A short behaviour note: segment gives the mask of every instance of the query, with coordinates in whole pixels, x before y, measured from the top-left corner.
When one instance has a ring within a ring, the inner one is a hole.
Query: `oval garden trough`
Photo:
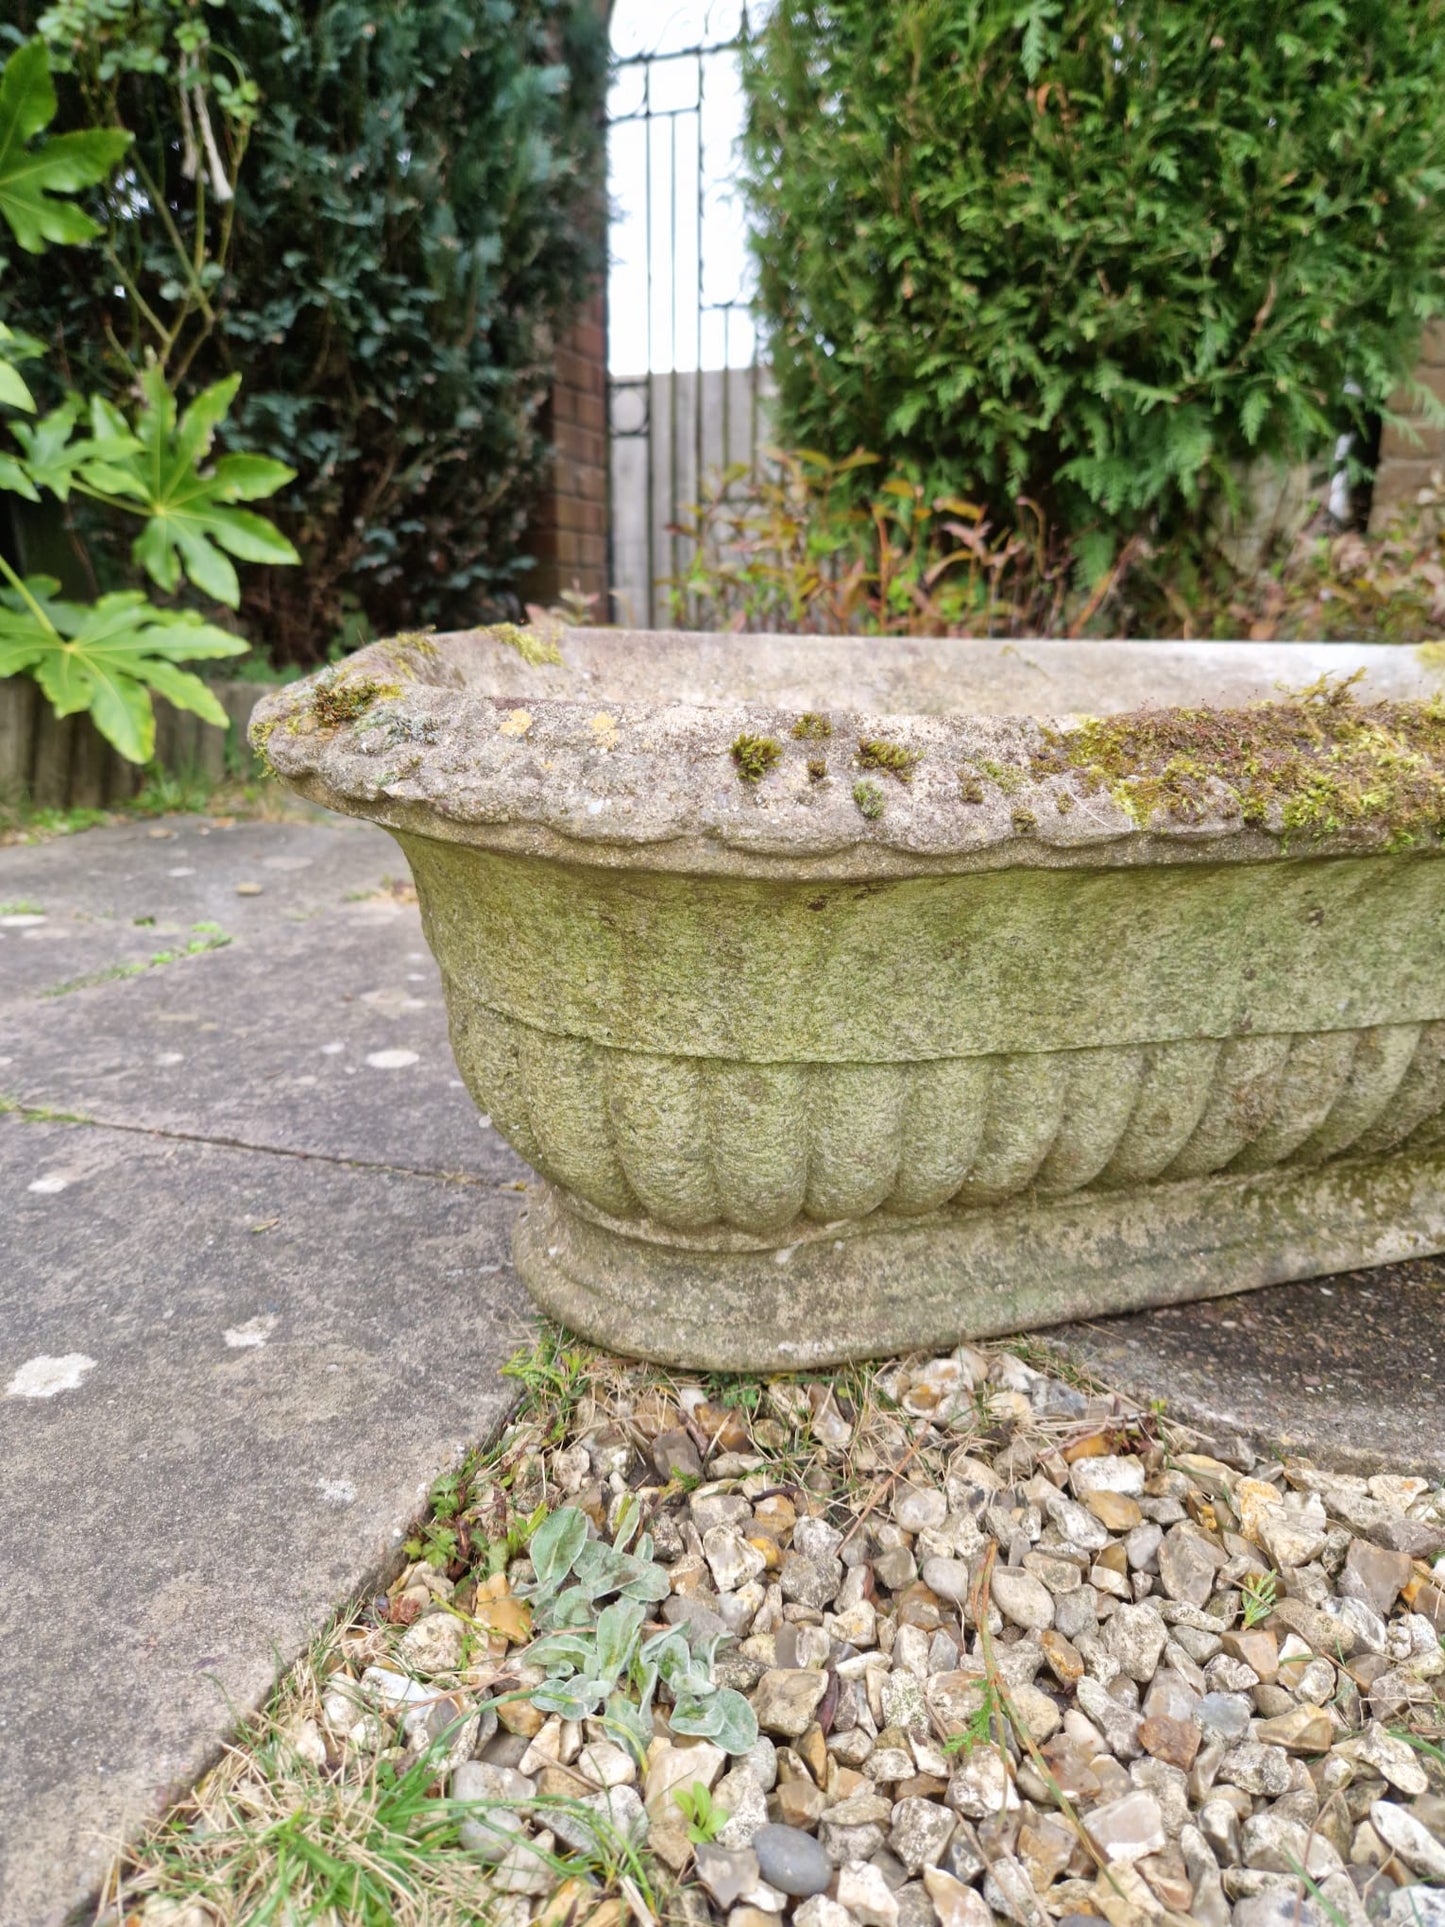
[[[519,1272],[544,1309],[603,1346],[700,1368],[805,1367],[1372,1264],[1445,1247],[1445,672],[1428,650],[1298,645],[932,641],[500,630],[382,643],[261,703],[252,734],[284,781],[315,801],[383,823],[406,851],[443,978],[456,1059],[474,1099],[538,1173],[514,1246]]]

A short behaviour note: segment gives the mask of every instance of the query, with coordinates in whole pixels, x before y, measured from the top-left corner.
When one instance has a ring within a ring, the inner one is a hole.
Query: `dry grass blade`
[[[1108,1864],[1045,1759],[1011,1695],[998,1664],[988,1620],[991,1603],[991,1579],[998,1548],[990,1544],[974,1585],[969,1609],[978,1630],[985,1680],[1036,1771],[1046,1784],[1059,1809],[1099,1871],[1124,1902],[1125,1898]]]

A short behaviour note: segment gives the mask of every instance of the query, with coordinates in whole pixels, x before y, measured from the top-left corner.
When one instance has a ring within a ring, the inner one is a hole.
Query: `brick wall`
[[[1396,411],[1411,418],[1415,435],[1409,436],[1401,429],[1387,425],[1383,430],[1372,499],[1371,530],[1378,532],[1400,508],[1412,502],[1421,488],[1429,484],[1433,472],[1445,470],[1445,427],[1427,426],[1413,397],[1403,392],[1394,399]],[[1422,341],[1417,379],[1429,388],[1441,403],[1445,403],[1445,321],[1435,320],[1426,331]]]
[[[575,589],[598,598],[594,614],[598,622],[609,621],[608,592],[609,471],[607,425],[608,407],[605,292],[597,289],[558,348],[544,430],[555,451],[552,470],[534,514],[527,545],[537,564],[521,584],[527,600],[545,605],[555,603],[563,591]]]

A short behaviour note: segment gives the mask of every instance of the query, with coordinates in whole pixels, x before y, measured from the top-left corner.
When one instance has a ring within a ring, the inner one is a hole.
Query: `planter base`
[[[1445,1249],[1445,1147],[1373,1160],[1339,1160],[1308,1170],[1284,1169],[901,1221],[875,1218],[853,1226],[819,1227],[815,1240],[776,1251],[690,1250],[638,1237],[576,1212],[556,1189],[538,1181],[516,1229],[513,1249],[519,1274],[541,1309],[584,1337],[612,1350],[694,1370],[771,1371],[823,1367],[856,1358],[946,1348],[965,1339],[1169,1304],[1414,1257]]]

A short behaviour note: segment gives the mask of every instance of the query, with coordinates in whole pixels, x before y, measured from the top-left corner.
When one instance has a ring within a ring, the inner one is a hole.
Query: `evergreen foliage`
[[[861,446],[937,488],[981,496],[996,513],[1022,492],[1101,566],[1123,531],[1188,522],[1206,495],[1254,457],[1306,457],[1380,408],[1409,367],[1423,320],[1445,308],[1445,0],[1200,0],[779,0],[744,62],[750,115],[746,149],[764,311],[779,390],[779,439],[840,457]]]
[[[465,622],[508,603],[529,511],[546,454],[543,413],[556,338],[604,257],[600,175],[607,35],[594,0],[374,0],[233,0],[206,7],[211,74],[254,86],[260,101],[233,203],[206,211],[226,276],[211,290],[216,321],[184,373],[183,397],[235,371],[245,376],[233,419],[238,442],[285,461],[299,476],[274,515],[301,553],[304,569],[251,571],[244,585],[241,625],[283,659],[314,660],[358,616],[379,630]],[[20,30],[39,25],[74,68],[58,127],[94,124],[93,98],[109,96],[184,243],[194,239],[196,191],[182,167],[195,147],[170,95],[145,84],[150,49],[164,45],[181,0],[68,0],[45,8],[19,0]],[[133,218],[123,182],[82,202],[106,230],[106,243],[41,264],[9,263],[6,309],[62,353],[71,383],[102,388],[117,353],[136,347],[136,304],[118,297],[108,250],[125,257],[140,291],[162,301],[175,278],[175,250],[154,224]]]

